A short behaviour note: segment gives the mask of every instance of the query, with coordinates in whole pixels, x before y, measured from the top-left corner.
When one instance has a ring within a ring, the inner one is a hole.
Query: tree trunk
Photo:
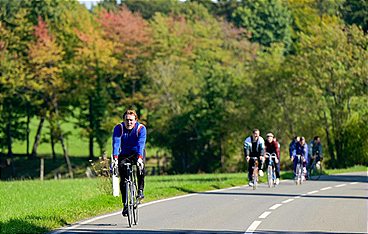
[[[94,156],[93,148],[94,148],[93,144],[94,140],[93,132],[94,132],[93,124],[94,126],[93,111],[92,98],[90,95],[89,100],[89,125],[90,129],[89,136],[89,159],[92,160],[93,160]]]
[[[37,149],[40,142],[42,129],[45,119],[45,116],[41,116],[41,117],[38,127],[37,132],[36,134],[34,143],[32,151],[32,156],[30,157],[35,158],[37,155]]]
[[[29,106],[27,103],[27,119],[26,134],[27,135],[26,138],[26,148],[27,158],[31,159],[31,155],[29,153],[30,137],[30,119]]]
[[[50,122],[50,140],[52,152],[52,158],[54,162],[56,159],[55,144],[55,139],[54,135],[55,137],[54,125],[52,120],[48,121]]]
[[[12,175],[14,178],[16,174],[15,170],[13,154],[12,149],[12,144],[11,127],[11,117],[12,119],[11,113],[8,113],[8,118],[6,127],[6,131],[7,143],[8,152],[7,156],[10,158],[11,162],[11,167]]]
[[[56,122],[57,132],[60,142],[61,143],[64,157],[66,163],[68,168],[68,173],[70,178],[73,178],[73,174],[72,167],[69,156],[68,155],[67,151],[67,147],[66,147],[64,139],[63,134],[58,118],[59,118],[58,111],[58,107],[56,101],[55,102],[55,110]]]
[[[62,134],[60,134],[59,140],[60,140],[62,147],[65,161],[67,165],[70,178],[73,178],[73,174],[72,167],[69,156],[68,155],[67,150],[64,139]],[[59,124],[58,126],[59,130],[61,130]]]

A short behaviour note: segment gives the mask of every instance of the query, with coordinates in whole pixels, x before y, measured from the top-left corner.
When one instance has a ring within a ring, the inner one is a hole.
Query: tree
[[[84,23],[84,27],[80,30],[76,30],[79,40],[79,44],[75,51],[74,64],[71,69],[76,77],[74,81],[78,90],[80,112],[79,116],[80,120],[78,124],[83,129],[84,133],[89,139],[89,158],[94,159],[94,140],[96,140],[100,148],[101,154],[105,149],[107,139],[110,135],[111,128],[107,128],[110,122],[109,115],[111,109],[112,102],[108,94],[109,84],[111,79],[115,73],[115,68],[117,64],[117,60],[112,56],[113,46],[113,42],[103,38],[103,34],[97,23],[92,18]]]
[[[59,104],[63,94],[68,88],[62,76],[62,70],[63,64],[62,62],[64,53],[61,47],[57,45],[55,38],[50,33],[45,22],[39,16],[39,22],[35,29],[35,33],[36,41],[29,46],[29,57],[33,75],[28,84],[42,102],[41,106],[44,107],[40,110],[41,114],[41,124],[43,118],[47,116],[50,124],[52,149],[54,153],[54,136],[61,141],[64,157],[68,167],[70,177],[73,177],[72,169],[65,143],[62,130],[60,126],[60,115]],[[35,143],[32,153],[35,156],[39,139],[39,135],[36,135]],[[40,123],[39,130],[43,127]]]
[[[311,35],[301,34],[301,54],[296,58],[300,66],[297,66],[299,77],[307,83],[308,91],[312,92],[315,105],[321,123],[325,129],[332,166],[345,166],[349,158],[346,146],[348,139],[345,133],[344,126],[354,113],[358,112],[351,103],[354,100],[362,98],[366,101],[368,74],[368,53],[367,46],[368,38],[363,32],[355,26],[347,27],[337,24],[332,24],[328,25],[323,23],[319,26],[314,26],[314,33]],[[366,104],[362,104],[364,109],[368,108]]]
[[[291,17],[288,8],[284,6],[283,2],[279,0],[258,0],[254,1],[248,0],[243,0],[240,5],[235,11],[232,16],[232,21],[238,26],[244,28],[251,33],[251,41],[260,43],[262,45],[269,47],[272,43],[279,42],[283,43],[287,50],[291,44]]]
[[[367,34],[368,30],[368,2],[364,0],[350,0],[348,1],[344,1],[342,8],[342,16],[345,22],[350,25],[355,24],[361,27]]]

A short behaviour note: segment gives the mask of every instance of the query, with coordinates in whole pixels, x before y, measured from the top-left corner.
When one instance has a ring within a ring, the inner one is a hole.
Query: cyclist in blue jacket
[[[123,116],[124,121],[118,124],[114,127],[112,140],[113,152],[113,158],[118,161],[118,166],[120,177],[120,190],[122,195],[122,199],[124,206],[124,208],[122,213],[125,217],[127,214],[127,207],[125,203],[125,179],[127,176],[126,169],[122,163],[123,159],[125,159],[129,157],[132,163],[137,164],[138,168],[137,172],[138,188],[138,195],[139,199],[144,199],[144,192],[143,194],[144,187],[144,180],[145,172],[144,168],[146,136],[146,127],[138,122],[138,116],[134,110],[127,110]]]
[[[307,173],[306,166],[308,162],[309,158],[308,157],[308,146],[305,141],[305,139],[304,137],[300,137],[300,141],[296,143],[295,149],[294,149],[292,154],[291,161],[293,161],[293,165],[294,175],[296,175],[296,169],[298,161],[298,159],[295,155],[299,155],[303,156],[303,163],[302,161],[304,174],[307,178]]]

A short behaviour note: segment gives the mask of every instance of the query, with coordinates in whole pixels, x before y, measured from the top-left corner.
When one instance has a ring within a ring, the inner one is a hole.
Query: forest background
[[[22,172],[14,166],[17,158],[29,163],[43,157],[57,160],[59,147],[69,175],[73,176],[73,161],[70,156],[78,157],[86,161],[111,153],[110,138],[114,125],[120,122],[125,108],[137,109],[140,121],[148,128],[148,157],[163,151],[170,159],[165,173],[232,172],[244,170],[243,143],[245,137],[251,134],[252,128],[259,128],[262,134],[273,132],[281,144],[282,155],[287,160],[289,143],[294,135],[304,135],[308,141],[318,134],[322,140],[326,165],[333,169],[360,164],[368,166],[368,2],[364,0],[217,0],[178,1],[174,0],[103,0],[90,10],[76,0],[63,1],[51,0],[0,0],[0,170],[11,169],[14,178]],[[67,142],[75,138],[85,143],[77,155],[70,155]],[[48,145],[48,154],[39,154],[40,145]]]

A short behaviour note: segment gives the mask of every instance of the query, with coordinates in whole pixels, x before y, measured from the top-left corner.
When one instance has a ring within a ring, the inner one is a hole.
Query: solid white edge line
[[[267,211],[265,212],[261,215],[259,217],[260,219],[264,219],[273,212]]]
[[[254,221],[248,228],[245,233],[247,234],[249,233],[253,233],[261,223],[263,221]]]
[[[101,219],[116,215],[120,215],[121,211],[117,211],[119,212],[116,212],[99,216],[83,221],[79,223],[72,224],[71,226],[63,227],[60,228],[50,232],[50,234],[57,234],[62,233],[67,231],[92,222]],[[153,201],[146,203],[141,204],[140,207],[142,207],[155,204],[162,202],[178,199],[192,196],[197,195],[204,192],[199,192],[197,193],[187,194],[173,197],[159,200]],[[242,185],[244,186],[239,186],[221,189],[215,190],[203,191],[208,193],[213,192],[228,190],[235,189],[243,187],[245,187],[248,185]]]
[[[269,208],[270,210],[274,210],[283,205],[281,204],[276,204]]]
[[[326,187],[319,190],[323,191],[328,190],[333,188],[331,187]]]

